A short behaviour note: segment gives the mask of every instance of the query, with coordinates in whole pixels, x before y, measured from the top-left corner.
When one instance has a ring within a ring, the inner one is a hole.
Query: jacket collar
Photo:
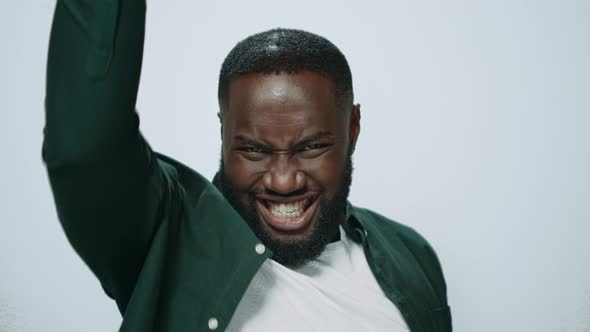
[[[348,236],[354,241],[358,243],[364,243],[366,239],[367,235],[366,229],[362,223],[361,219],[358,214],[355,207],[347,200],[344,224],[343,222],[342,226]]]

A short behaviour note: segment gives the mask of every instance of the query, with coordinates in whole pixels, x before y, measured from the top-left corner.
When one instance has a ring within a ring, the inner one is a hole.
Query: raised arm
[[[46,119],[43,153],[60,221],[71,244],[100,280],[106,292],[116,300],[121,310],[126,306],[149,246],[153,234],[159,222],[166,179],[159,167],[155,156],[138,131],[139,120],[134,110],[140,75],[145,23],[145,0],[58,0],[56,6],[50,41],[47,72]]]

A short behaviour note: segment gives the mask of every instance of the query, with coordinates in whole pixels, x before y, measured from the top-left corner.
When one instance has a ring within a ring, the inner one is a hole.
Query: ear
[[[223,120],[221,111],[220,110],[217,114],[217,116],[220,122],[220,130],[221,138],[223,141]]]
[[[360,133],[360,121],[361,117],[360,108],[360,104],[355,104],[352,109],[350,117],[349,128],[349,144],[350,154],[352,155],[354,152],[359,133]]]

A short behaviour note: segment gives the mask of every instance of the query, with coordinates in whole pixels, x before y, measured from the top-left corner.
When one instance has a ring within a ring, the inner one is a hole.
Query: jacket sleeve
[[[76,251],[99,279],[108,295],[114,298],[122,311],[129,298],[149,247],[152,236],[160,220],[162,202],[165,197],[166,177],[158,165],[156,157],[138,130],[138,116],[134,111],[141,66],[145,17],[145,0],[59,0],[56,5],[49,46],[45,107],[46,123],[44,131],[43,153],[59,219],[70,242]]]

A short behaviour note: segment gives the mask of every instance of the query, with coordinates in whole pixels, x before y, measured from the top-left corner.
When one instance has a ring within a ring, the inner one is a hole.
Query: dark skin
[[[351,100],[337,100],[333,81],[322,75],[308,70],[297,73],[266,74],[262,73],[247,74],[234,79],[230,83],[227,102],[221,112],[224,170],[227,180],[231,183],[240,202],[245,206],[249,204],[249,198],[254,193],[257,200],[268,200],[287,203],[305,198],[313,199],[323,195],[331,201],[339,187],[344,171],[346,158],[354,149],[360,130],[360,104],[353,105]],[[295,241],[307,237],[314,228],[313,224],[319,222],[318,213],[312,214],[305,226],[291,230],[274,228],[265,219],[264,215],[258,210],[258,220],[276,240]],[[338,234],[335,228],[334,235]]]

